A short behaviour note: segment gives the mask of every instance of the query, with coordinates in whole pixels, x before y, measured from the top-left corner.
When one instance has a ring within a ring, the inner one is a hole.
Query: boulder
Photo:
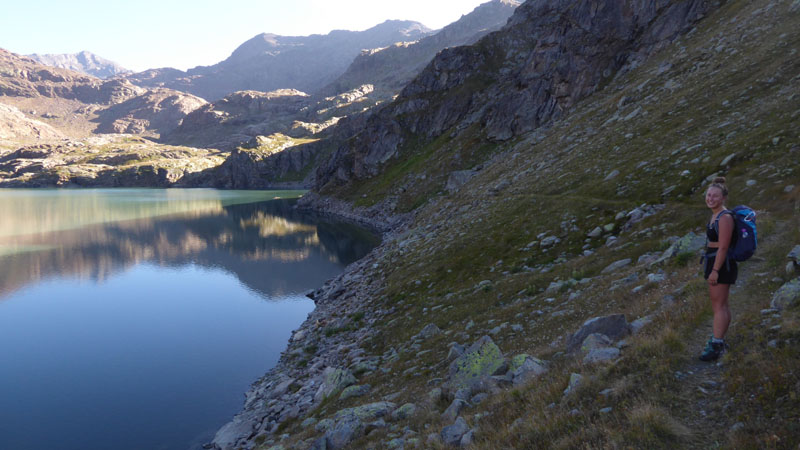
[[[568,387],[564,391],[563,395],[569,395],[577,390],[581,384],[583,379],[582,375],[576,373],[572,373],[569,382]]]
[[[797,305],[800,301],[800,278],[797,278],[786,283],[777,290],[773,296],[771,303],[771,308],[782,310]]]
[[[657,264],[684,253],[697,253],[705,247],[705,236],[691,232],[685,235],[672,244],[667,250],[665,250],[661,257],[651,264]]]
[[[788,259],[796,263],[800,263],[800,245],[796,245],[790,252],[787,256]]]
[[[630,325],[631,333],[635,335],[639,333],[641,329],[653,322],[653,317],[648,315],[635,320]]]
[[[338,420],[331,430],[325,433],[327,448],[336,449],[346,448],[351,441],[364,434],[365,426],[361,420],[354,415],[348,415]]]
[[[458,417],[452,425],[444,427],[441,433],[441,437],[445,445],[458,446],[460,444],[462,437],[470,431],[470,429],[466,422],[462,417]]]
[[[602,270],[601,273],[609,273],[614,272],[628,265],[632,262],[632,259],[628,258],[621,260],[617,261],[609,265]]]
[[[368,383],[367,385],[357,385],[349,386],[343,390],[339,398],[340,400],[344,400],[349,398],[362,396],[367,394],[370,391],[371,387]]]
[[[348,386],[354,385],[357,381],[355,377],[349,370],[337,368],[329,367],[322,372],[322,382],[314,397],[314,401],[317,402],[321,401],[330,396],[341,391]]]
[[[233,420],[225,425],[217,431],[212,443],[222,450],[235,448],[237,442],[240,438],[249,436],[252,432],[255,426],[255,418],[243,417],[240,415],[236,415]]]
[[[511,359],[509,371],[512,377],[512,383],[515,385],[521,385],[545,373],[547,369],[545,362],[526,354],[520,354]]]
[[[612,361],[620,357],[620,350],[615,347],[605,347],[603,348],[593,349],[584,357],[583,362],[585,364],[591,364],[604,363]]]
[[[448,178],[445,188],[448,193],[452,193],[456,191],[476,174],[476,172],[472,170],[465,170],[463,171],[457,171],[451,172]]]
[[[363,421],[371,421],[388,415],[397,407],[394,403],[383,401],[363,405],[356,407],[343,409],[334,414],[334,419],[338,420],[351,415],[356,417]]]
[[[417,408],[415,404],[411,403],[406,403],[395,410],[391,415],[393,420],[404,420],[409,418],[413,416],[416,412]]]
[[[574,333],[567,341],[567,352],[576,351],[583,342],[590,334],[597,333],[601,333],[608,337],[613,341],[625,337],[629,332],[628,324],[623,314],[616,314],[593,318],[586,321],[579,330]]]
[[[418,339],[426,340],[442,333],[438,326],[432,323],[430,323],[423,328],[416,336]]]
[[[503,356],[500,350],[490,337],[483,336],[466,350],[464,354],[460,356],[452,362],[449,369],[447,385],[453,392],[459,389],[471,389],[492,375],[503,366],[504,362]]]
[[[600,333],[592,333],[585,338],[582,343],[580,350],[582,354],[587,355],[592,351],[597,349],[606,347],[610,346],[612,342],[610,338],[604,334]]]
[[[466,401],[458,398],[456,398],[446,410],[442,414],[442,419],[448,422],[453,421],[468,404]]]

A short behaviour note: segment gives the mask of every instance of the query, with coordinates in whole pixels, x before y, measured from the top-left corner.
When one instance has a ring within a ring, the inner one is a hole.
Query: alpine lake
[[[241,408],[248,386],[275,365],[290,336],[315,306],[304,294],[321,285],[377,245],[379,238],[371,232],[293,208],[302,191],[222,191],[210,189],[0,189],[0,448],[21,450],[164,449],[200,449]]]

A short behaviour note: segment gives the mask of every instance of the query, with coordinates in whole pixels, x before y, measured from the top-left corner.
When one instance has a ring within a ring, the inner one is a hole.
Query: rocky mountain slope
[[[42,64],[58,68],[65,69],[104,79],[110,78],[132,72],[114,62],[98,56],[88,51],[84,51],[74,54],[32,54],[27,56]]]
[[[481,448],[795,448],[800,442],[796,396],[800,385],[800,265],[800,187],[799,87],[800,2],[760,0],[602,3],[579,1],[529,1],[518,8],[507,27],[473,45],[444,51],[391,103],[368,117],[343,121],[338,127],[361,125],[319,171],[319,188],[303,204],[369,222],[389,230],[379,248],[310,295],[318,306],[292,338],[277,367],[251,387],[242,412],[218,432],[213,445],[220,448]],[[757,208],[760,240],[757,257],[743,264],[732,297],[734,321],[727,337],[731,348],[718,364],[699,363],[696,358],[710,332],[711,312],[706,285],[696,264],[708,211],[701,198],[711,178],[726,175],[732,187],[730,205],[745,203]]]
[[[457,21],[430,35],[413,42],[399,42],[387,47],[364,50],[338,78],[320,91],[321,95],[332,95],[350,90],[365,84],[372,84],[375,88],[375,93],[371,96],[384,99],[396,94],[424,68],[438,52],[446,48],[474,43],[483,36],[502,27],[520,3],[513,0],[492,0],[477,7],[471,12],[463,16]]]
[[[315,35],[298,37],[282,36],[266,33],[258,35],[239,46],[226,60],[214,65],[196,67],[185,72],[170,68],[150,70],[126,76],[135,84],[148,87],[164,87],[190,93],[212,101],[220,99],[233,92],[251,90],[266,92],[281,89],[295,89],[305,92],[313,92],[329,83],[346,70],[351,61],[365,48],[384,47],[398,42],[418,40],[431,32],[418,22],[390,20],[363,31],[351,31],[335,30],[326,35]]]
[[[43,65],[29,58],[0,50],[0,103],[15,107],[27,115],[29,119],[42,121],[58,129],[65,135],[76,137],[84,137],[91,133],[131,133],[157,136],[178,127],[185,115],[207,102],[200,98],[180,92],[163,89],[150,90],[139,87],[124,79],[103,80],[73,71]]]

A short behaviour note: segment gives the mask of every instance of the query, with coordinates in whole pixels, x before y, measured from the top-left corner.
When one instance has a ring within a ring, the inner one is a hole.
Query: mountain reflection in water
[[[246,387],[276,364],[291,334],[313,308],[313,302],[302,294],[341,272],[344,266],[366,254],[378,241],[370,232],[293,209],[294,199],[301,192],[137,189],[93,189],[89,190],[0,190],[0,405],[0,449],[41,450],[51,449],[78,450],[200,449],[239,410]]]
[[[91,225],[80,225],[99,219],[87,211],[74,211],[75,204],[59,211],[42,213],[42,205],[38,205],[38,210],[21,214],[17,206],[17,217],[28,217],[33,213],[44,219],[45,225],[29,225],[11,222],[15,217],[4,212],[0,230],[0,299],[25,286],[55,276],[103,281],[116,273],[143,262],[150,262],[163,267],[176,267],[192,264],[225,270],[233,274],[249,288],[269,299],[309,289],[308,266],[321,266],[310,271],[327,273],[334,267],[341,267],[362,257],[377,243],[377,237],[354,226],[322,220],[311,213],[297,211],[293,206],[295,199],[276,199],[253,203],[224,205],[219,201],[204,200],[155,209],[155,213],[179,211],[165,216],[138,218]],[[59,230],[58,212],[72,214],[64,222],[74,221],[77,226]],[[154,213],[134,208],[117,216],[147,216]],[[33,233],[19,235],[20,230],[34,229]],[[87,210],[97,203],[93,201],[81,207]]]

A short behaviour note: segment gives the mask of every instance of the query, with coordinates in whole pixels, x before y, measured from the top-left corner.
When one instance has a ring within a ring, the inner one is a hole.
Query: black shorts
[[[718,272],[719,272],[718,283],[721,284],[728,284],[732,285],[735,284],[738,274],[738,269],[736,261],[729,259],[724,263],[723,263]],[[707,280],[713,269],[716,255],[713,255],[704,257],[705,263],[705,278]]]

